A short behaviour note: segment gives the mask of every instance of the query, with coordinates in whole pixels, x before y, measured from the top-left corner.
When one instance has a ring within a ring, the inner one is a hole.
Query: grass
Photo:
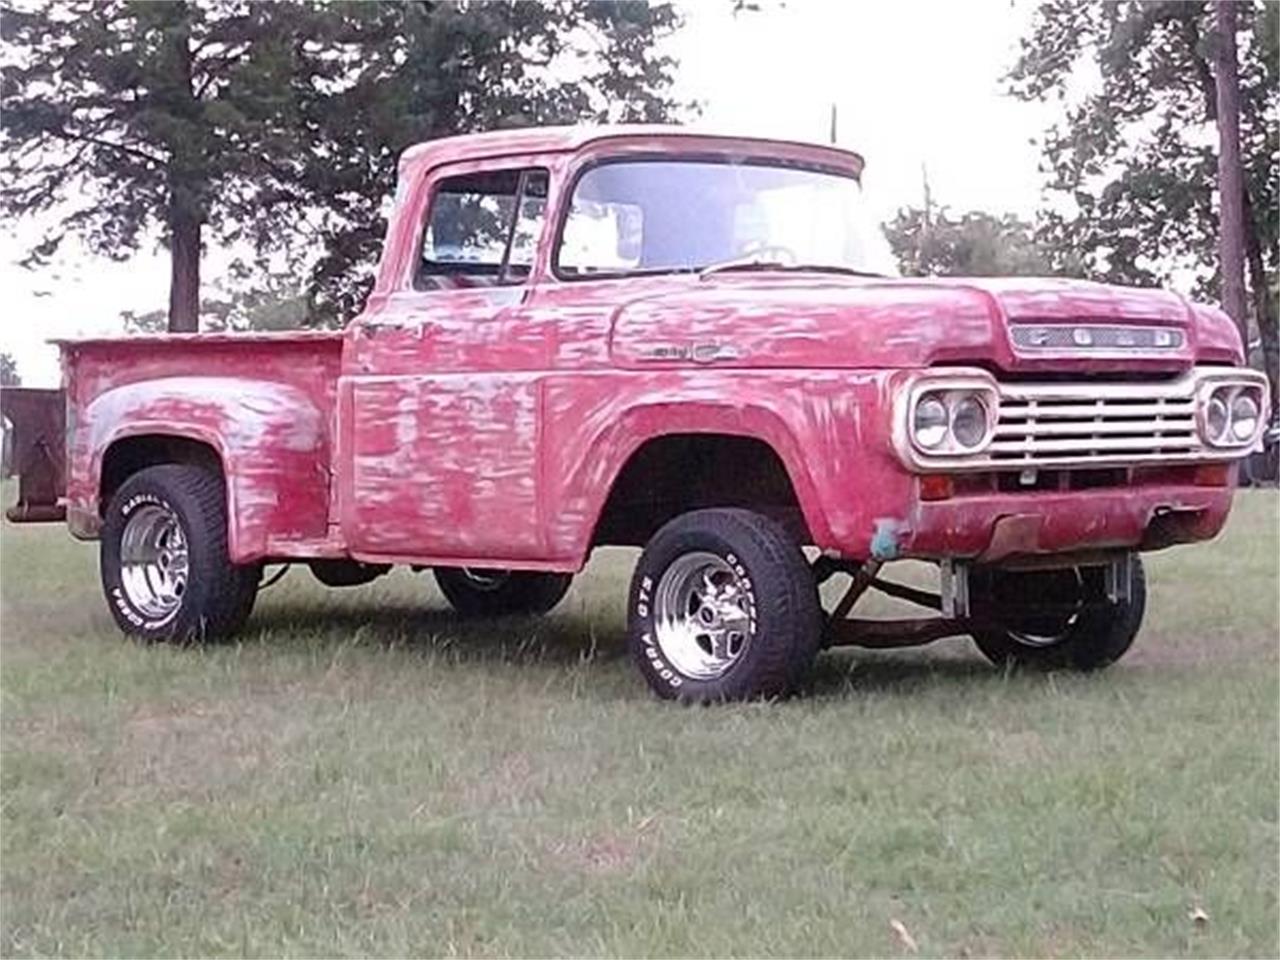
[[[623,656],[622,600],[632,557],[620,551],[599,556],[557,612],[544,620],[462,624],[449,617],[429,578],[400,572],[369,587],[327,592],[299,569],[264,594],[242,644],[199,650],[138,647],[113,631],[97,587],[95,551],[52,527],[2,531],[0,951],[4,955],[900,955],[910,952],[895,920],[926,955],[1275,956],[1279,949],[1277,502],[1274,492],[1242,493],[1229,530],[1214,543],[1150,557],[1151,607],[1139,645],[1122,664],[1096,677],[1001,675],[958,640],[917,652],[825,654],[806,700],[691,710],[655,702]]]

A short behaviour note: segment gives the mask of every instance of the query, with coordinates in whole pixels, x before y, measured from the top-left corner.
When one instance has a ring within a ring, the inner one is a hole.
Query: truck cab
[[[824,645],[902,646],[967,633],[993,661],[1094,669],[1118,659],[1136,636],[1146,595],[1140,553],[1214,536],[1229,512],[1237,463],[1257,444],[1269,406],[1265,377],[1244,367],[1237,331],[1223,312],[1173,294],[1064,279],[904,279],[894,276],[881,235],[864,213],[861,156],[837,148],[647,127],[512,130],[432,141],[406,151],[376,282],[364,310],[341,332],[133,337],[63,343],[64,386],[39,417],[16,416],[18,457],[29,454],[17,519],[65,518],[75,536],[100,540],[104,592],[125,633],[178,640],[229,635],[249,616],[263,565],[300,562],[333,586],[365,582],[396,565],[431,568],[450,602],[467,614],[545,613],[599,545],[642,547],[629,600],[629,644],[639,669],[659,696],[698,701],[781,695],[794,690]],[[931,617],[885,623],[848,617],[869,588],[929,606]],[[926,593],[881,576],[883,565],[909,557],[938,565],[939,590]],[[849,581],[843,601],[824,612],[817,584],[837,575]]]

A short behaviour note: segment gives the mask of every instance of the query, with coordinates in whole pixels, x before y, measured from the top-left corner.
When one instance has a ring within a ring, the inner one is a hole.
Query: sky
[[[837,108],[839,145],[861,152],[867,163],[863,181],[871,211],[884,221],[900,207],[922,205],[925,168],[934,201],[957,210],[977,209],[1030,216],[1038,206],[1042,179],[1037,170],[1039,151],[1032,141],[1055,119],[1056,104],[1025,104],[1004,94],[1000,77],[1016,60],[1018,39],[1026,30],[1033,7],[1028,0],[763,0],[761,12],[733,15],[728,0],[698,0],[684,4],[685,28],[670,42],[671,53],[678,58],[677,97],[702,103],[701,125],[744,134],[827,142],[832,104]],[[121,332],[121,311],[146,312],[168,304],[168,263],[164,252],[145,247],[122,263],[75,252],[51,268],[33,272],[14,265],[39,235],[39,224],[19,223],[0,235],[0,350],[13,353],[25,385],[52,386],[58,384],[57,350],[44,342],[47,338]],[[229,256],[212,249],[203,266],[206,281],[217,275]]]

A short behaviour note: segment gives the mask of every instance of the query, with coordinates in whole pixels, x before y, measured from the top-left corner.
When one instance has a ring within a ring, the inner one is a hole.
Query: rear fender
[[[271,540],[322,538],[327,534],[330,474],[329,426],[322,411],[299,389],[275,382],[219,377],[172,377],[127,384],[102,393],[86,406],[74,423],[70,447],[69,522],[75,535],[96,537],[104,504],[100,502],[103,462],[109,449],[133,436],[177,436],[206,444],[217,453],[225,476],[229,519],[229,550],[233,561],[246,562],[269,556]]]

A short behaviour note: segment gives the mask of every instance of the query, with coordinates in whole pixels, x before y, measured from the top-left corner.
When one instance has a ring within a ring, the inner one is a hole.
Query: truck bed
[[[218,334],[167,334],[55,341],[62,350],[63,387],[62,391],[6,391],[5,413],[15,425],[15,459],[24,484],[14,519],[56,519],[64,510],[73,534],[86,537],[96,536],[102,498],[109,494],[118,459],[145,456],[148,435],[175,434],[216,453],[227,480],[229,504],[241,513],[234,533],[238,555],[265,554],[268,537],[324,538],[329,522],[331,441],[343,339],[341,332]],[[57,407],[65,408],[66,438],[54,438]]]

